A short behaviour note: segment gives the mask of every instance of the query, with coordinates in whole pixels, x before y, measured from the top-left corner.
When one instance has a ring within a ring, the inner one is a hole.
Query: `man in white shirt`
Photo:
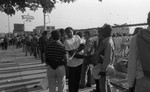
[[[69,77],[68,75],[68,80],[69,92],[78,92],[80,79],[81,71],[83,60],[81,60],[85,57],[80,53],[83,51],[76,52],[78,51],[76,51],[81,44],[81,38],[77,35],[73,35],[73,29],[71,27],[67,27],[65,30],[65,32],[67,36],[65,42],[64,40],[64,45],[69,54],[68,55],[68,62],[67,62]]]

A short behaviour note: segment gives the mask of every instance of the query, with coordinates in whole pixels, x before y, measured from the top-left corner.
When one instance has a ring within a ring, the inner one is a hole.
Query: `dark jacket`
[[[43,36],[39,38],[39,45],[41,52],[41,53],[45,53],[46,48],[48,44],[48,38],[47,37],[43,37]]]
[[[138,52],[140,59],[143,71],[145,76],[146,76],[150,77],[150,67],[149,69],[150,63],[150,54],[149,56],[150,52],[150,31],[146,29],[142,29],[144,30],[140,30],[139,34],[137,36],[137,44]]]

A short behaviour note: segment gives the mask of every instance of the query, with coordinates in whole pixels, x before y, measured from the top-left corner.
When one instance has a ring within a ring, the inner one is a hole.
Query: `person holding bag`
[[[80,80],[81,70],[83,62],[84,55],[82,55],[82,50],[84,47],[81,42],[81,38],[77,35],[73,35],[73,29],[71,27],[67,27],[65,30],[66,36],[66,38],[64,42],[64,45],[68,53],[67,61],[68,77],[68,82],[69,92],[78,92],[79,88],[79,84]]]
[[[101,66],[99,75],[101,76],[100,81],[100,92],[111,92],[110,86],[108,80],[107,82],[107,77],[115,74],[115,71],[113,65],[114,55],[114,51],[113,53],[114,49],[114,44],[112,39],[111,34],[112,29],[110,25],[106,24],[103,26],[104,32],[103,30],[103,34],[104,40],[103,38],[102,43],[104,47],[104,53],[103,62],[101,62]]]
[[[103,35],[102,37],[103,29],[102,27],[98,29],[97,43],[95,47],[95,51],[92,58],[92,62],[94,67],[93,68],[93,72],[92,70],[93,74],[92,72],[93,76],[94,80],[95,78],[96,89],[93,90],[93,92],[100,92],[100,87],[99,82],[100,78],[99,71],[100,73],[101,64],[103,60],[103,54],[102,54],[104,50],[103,51],[104,46],[103,48],[104,45],[102,45]]]

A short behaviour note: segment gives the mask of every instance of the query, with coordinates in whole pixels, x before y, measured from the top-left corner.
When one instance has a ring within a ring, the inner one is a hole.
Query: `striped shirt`
[[[55,66],[60,65],[64,64],[64,57],[66,53],[66,49],[65,48],[61,42],[55,42],[57,41],[53,42],[47,46],[45,54],[46,58],[46,63],[49,65],[57,65]]]

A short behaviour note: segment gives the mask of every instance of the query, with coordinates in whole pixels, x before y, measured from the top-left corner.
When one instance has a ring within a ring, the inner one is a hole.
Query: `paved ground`
[[[42,90],[41,87],[34,88],[34,85],[38,85],[41,80],[46,76],[46,69],[45,64],[41,64],[41,62],[39,58],[35,58],[32,56],[25,56],[25,55],[22,51],[22,49],[16,49],[13,47],[9,47],[9,49],[7,50],[0,50],[0,92],[48,92],[48,90]],[[92,90],[94,88],[88,88],[84,89],[80,89],[80,92],[88,92]]]

